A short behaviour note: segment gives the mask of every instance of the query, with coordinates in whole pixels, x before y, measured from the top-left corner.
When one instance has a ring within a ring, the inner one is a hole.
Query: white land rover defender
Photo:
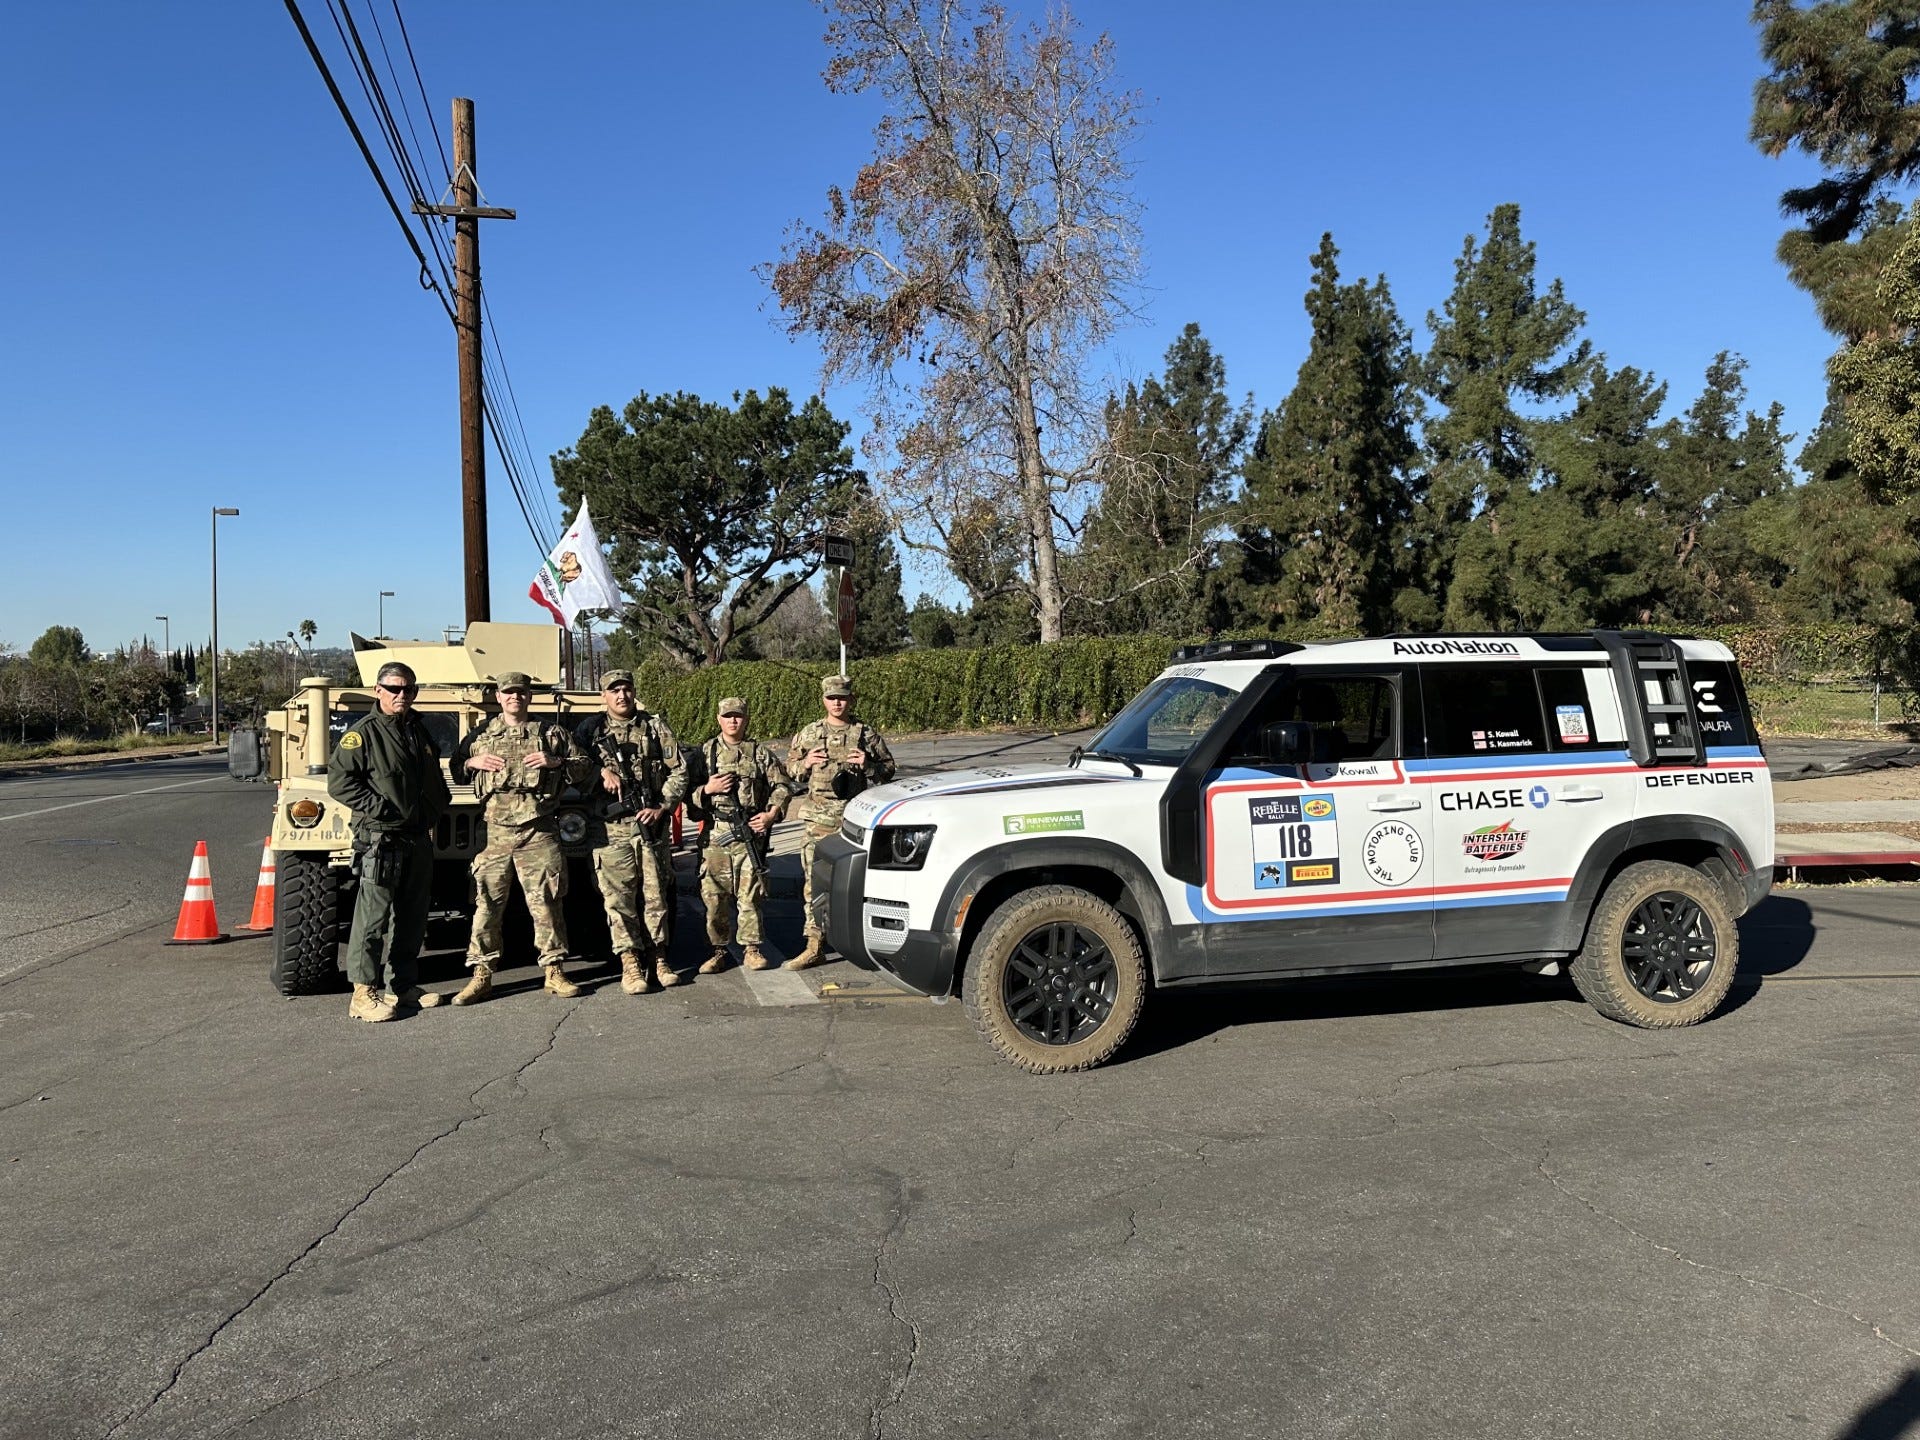
[[[1508,962],[1544,969],[1564,959],[1583,997],[1608,1017],[1643,1028],[1697,1024],[1722,1004],[1737,966],[1736,918],[1765,898],[1772,880],[1773,794],[1736,665],[1725,646],[1642,631],[1569,634],[1392,637],[1315,645],[1242,641],[1190,647],[1065,766],[1005,766],[923,778],[869,789],[847,805],[843,832],[820,843],[813,881],[830,893],[829,939],[841,952],[931,996],[961,991],[973,1022],[1001,1056],[1035,1073],[1078,1070],[1106,1061],[1130,1034],[1151,987]]]

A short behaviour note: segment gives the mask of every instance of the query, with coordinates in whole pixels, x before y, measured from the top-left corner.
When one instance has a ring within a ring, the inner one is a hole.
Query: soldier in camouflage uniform
[[[705,781],[691,795],[688,808],[707,824],[700,883],[712,953],[700,967],[700,974],[717,973],[732,962],[728,946],[737,931],[747,969],[766,969],[772,964],[761,950],[766,838],[792,796],[792,787],[776,750],[746,736],[748,709],[745,699],[729,696],[718,703],[720,735],[703,746]],[[747,841],[735,838],[744,831]]]
[[[553,818],[558,796],[570,784],[584,783],[592,765],[566,728],[553,721],[542,723],[529,717],[532,681],[524,672],[506,672],[496,682],[501,713],[475,727],[456,748],[452,767],[459,777],[470,778],[485,808],[488,843],[472,864],[477,900],[467,958],[472,979],[453,999],[455,1005],[475,1004],[491,993],[493,972],[500,960],[502,924],[516,873],[528,907],[547,991],[564,998],[579,995],[579,988],[566,978],[562,965],[567,946],[563,907],[566,872]]]
[[[802,794],[798,815],[805,823],[801,857],[805,902],[806,948],[787,962],[786,969],[800,970],[818,963],[825,957],[826,894],[814,894],[812,866],[819,840],[840,830],[846,802],[869,785],[891,781],[896,765],[881,734],[851,717],[853,690],[849,677],[837,674],[822,681],[824,719],[813,721],[793,737],[785,766]]]
[[[411,710],[418,683],[407,665],[391,661],[379,669],[375,686],[377,710],[350,726],[332,752],[328,767],[328,793],[352,811],[354,872],[359,878],[345,964],[353,990],[349,1016],[372,1023],[392,1020],[400,1008],[436,1007],[443,997],[416,985],[416,961],[426,932],[434,856],[434,827],[451,800],[434,739]]]
[[[681,983],[668,959],[676,894],[671,851],[670,816],[688,794],[688,761],[665,720],[638,707],[630,671],[608,670],[601,687],[604,714],[587,718],[577,729],[574,737],[598,767],[599,802],[591,827],[595,873],[607,916],[612,943],[622,967],[621,989],[628,994],[647,993],[649,965],[662,988]]]

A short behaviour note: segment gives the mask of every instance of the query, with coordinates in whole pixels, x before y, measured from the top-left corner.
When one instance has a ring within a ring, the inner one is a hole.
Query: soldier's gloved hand
[[[500,756],[489,754],[470,756],[466,762],[466,768],[470,771],[500,772],[507,768],[507,761]]]
[[[657,822],[666,812],[663,808],[656,807],[639,810],[636,815],[643,825],[650,826]]]
[[[703,786],[704,793],[717,795],[727,793],[733,789],[736,777],[731,773],[713,775]]]
[[[770,810],[757,813],[748,820],[748,827],[757,834],[763,834],[769,829],[775,817],[775,812]]]
[[[617,796],[622,793],[622,783],[618,772],[610,767],[604,767],[601,772],[601,778],[603,786],[607,791]]]

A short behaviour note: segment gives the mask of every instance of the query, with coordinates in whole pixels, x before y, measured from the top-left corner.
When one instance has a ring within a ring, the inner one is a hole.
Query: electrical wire
[[[297,6],[296,0],[285,0],[286,7],[295,23],[320,74],[419,264],[422,287],[434,291],[450,321],[455,319],[454,310],[447,296],[433,280],[429,272],[428,261],[395,198]]]
[[[560,520],[545,486],[535,486],[530,474],[537,470],[487,300],[482,292],[481,403],[484,422],[538,555],[544,560],[554,546],[537,515],[536,489],[557,534]],[[420,177],[427,161],[394,61],[371,0],[367,14],[398,98],[408,134],[404,139],[369,51],[354,20],[349,0],[327,0],[329,13],[368,106],[411,200],[422,209],[434,203]],[[285,1],[326,83],[420,263],[422,284],[434,290],[450,320],[459,323],[444,291],[432,282],[428,261],[401,212],[385,178],[293,0]],[[446,152],[397,0],[391,0],[394,15],[443,169],[449,169]],[[427,222],[438,217],[419,216],[446,290],[455,290],[448,244],[440,229]],[[496,395],[503,387],[519,438],[519,455],[510,442]],[[494,364],[487,364],[490,345]]]

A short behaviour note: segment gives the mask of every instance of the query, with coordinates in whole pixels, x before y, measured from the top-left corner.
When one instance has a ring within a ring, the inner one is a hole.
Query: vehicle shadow
[[[1123,1062],[1178,1048],[1239,1025],[1385,1015],[1411,1015],[1434,1011],[1579,1000],[1578,993],[1565,975],[1541,976],[1507,965],[1413,972],[1401,971],[1358,976],[1320,977],[1266,983],[1157,991],[1120,1058]],[[1724,1015],[1750,1002],[1765,977],[1785,973],[1801,963],[1810,952],[1816,931],[1811,909],[1801,900],[1775,894],[1739,922],[1741,960],[1732,988],[1718,1013]]]
[[[1915,1434],[1920,1427],[1920,1369],[1910,1368],[1900,1381],[1854,1418],[1847,1428],[1836,1436],[1834,1440],[1895,1440]]]
[[[1237,1026],[1335,1018],[1420,1014],[1435,1011],[1566,1001],[1576,995],[1566,978],[1538,976],[1510,966],[1424,972],[1394,972],[1355,976],[1305,978],[1287,981],[1156,992],[1132,1038],[1116,1058],[1122,1063],[1177,1049]]]

